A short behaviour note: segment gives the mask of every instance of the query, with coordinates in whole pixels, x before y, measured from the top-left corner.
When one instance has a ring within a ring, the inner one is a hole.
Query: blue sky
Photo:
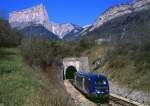
[[[92,24],[101,13],[112,6],[116,4],[132,2],[132,0],[1,0],[0,5],[0,14],[1,14],[7,18],[8,18],[8,14],[13,11],[22,9],[26,8],[31,7],[40,3],[43,3],[48,11],[49,17],[50,20],[53,21],[61,23],[72,23],[77,24],[83,26],[88,24]]]

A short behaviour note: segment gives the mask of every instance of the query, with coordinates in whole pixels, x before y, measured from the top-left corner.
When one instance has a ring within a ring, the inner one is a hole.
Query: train
[[[90,73],[92,72],[76,72],[74,76],[73,82],[74,82],[75,87],[79,90],[86,96],[90,99],[95,102],[102,103],[109,103],[109,92],[110,94],[109,88],[109,84],[107,78],[108,77],[103,76],[105,75]]]

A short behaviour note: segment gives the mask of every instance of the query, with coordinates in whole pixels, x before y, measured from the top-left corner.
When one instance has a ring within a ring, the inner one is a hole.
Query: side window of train
[[[79,80],[79,85],[82,89],[82,77],[80,77]]]
[[[96,79],[96,84],[100,85],[107,84],[106,80],[104,79]]]
[[[81,87],[82,85],[82,77],[78,75],[77,75],[76,79],[77,85]]]
[[[76,82],[77,80],[76,81],[77,77],[76,74],[74,78],[75,84],[78,82]]]
[[[77,74],[76,81],[77,85],[79,85],[79,76]]]
[[[85,87],[86,91],[90,91],[89,90],[91,86],[91,80],[90,82],[89,78],[86,77],[85,80]]]

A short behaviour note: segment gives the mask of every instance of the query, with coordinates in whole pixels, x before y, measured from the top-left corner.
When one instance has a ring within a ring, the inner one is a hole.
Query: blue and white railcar
[[[99,102],[109,102],[109,84],[107,78],[105,76],[98,74],[96,74],[88,72],[89,73],[85,72],[76,72],[74,78],[74,85],[81,91],[93,100]]]

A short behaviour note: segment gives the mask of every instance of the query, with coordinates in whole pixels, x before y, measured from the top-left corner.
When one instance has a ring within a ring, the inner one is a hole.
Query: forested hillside
[[[92,32],[88,33],[87,37],[91,38],[100,39],[106,39],[107,43],[105,41],[105,44],[101,47],[101,46],[93,50],[94,51],[98,51],[96,52],[100,54],[103,52],[98,52],[99,48],[101,48],[106,49],[102,56],[103,60],[103,65],[102,69],[99,70],[99,72],[104,72],[107,76],[108,74],[109,78],[120,83],[120,84],[124,84],[129,87],[136,89],[141,89],[147,91],[148,91],[150,87],[149,85],[150,81],[149,79],[150,73],[149,74],[150,66],[150,36],[150,10],[142,10],[144,11],[137,12],[119,17],[108,22],[102,26]]]

